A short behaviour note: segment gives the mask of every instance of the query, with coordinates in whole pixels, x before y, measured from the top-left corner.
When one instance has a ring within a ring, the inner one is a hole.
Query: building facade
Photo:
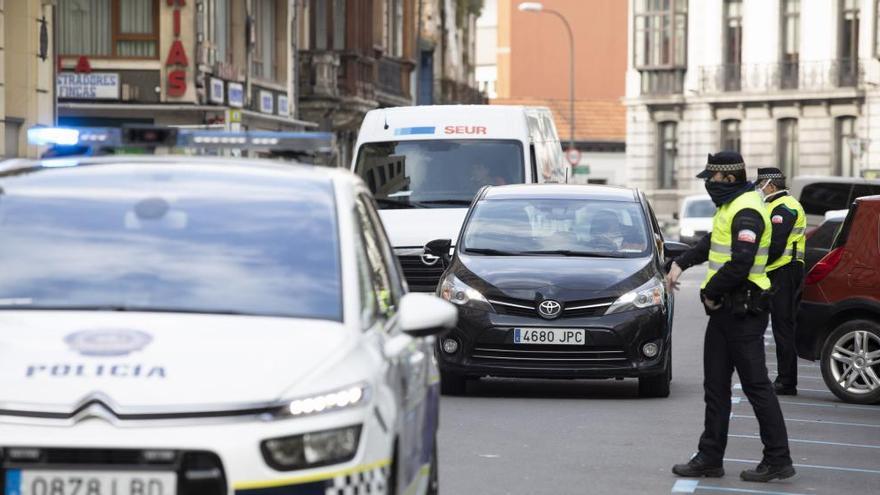
[[[546,13],[522,12],[517,9],[520,0],[488,0],[485,13],[497,12],[497,19],[480,21],[484,31],[495,29],[498,41],[492,45],[479,45],[478,50],[491,49],[497,62],[494,67],[486,64],[481,68],[481,84],[496,89],[492,104],[516,104],[544,106],[551,109],[563,147],[568,149],[573,130],[577,160],[574,169],[574,182],[625,185],[627,178],[625,170],[626,110],[622,100],[625,94],[627,2],[618,0],[545,0],[540,2],[544,8],[558,12],[571,25],[575,55],[575,98],[573,123],[569,94],[570,68],[569,41],[564,25],[558,17]]]
[[[670,218],[683,196],[702,191],[702,182],[693,177],[704,167],[707,154],[722,149],[740,150],[752,172],[758,166],[779,166],[788,176],[807,175],[857,176],[871,174],[880,155],[880,84],[878,16],[880,2],[873,0],[630,0],[629,43],[626,89],[627,121],[627,170],[630,183],[649,192],[659,216]]]
[[[298,130],[314,128],[318,125],[298,118],[296,83],[296,29],[301,11],[295,0],[57,0],[58,36],[57,40],[58,62],[57,88],[59,123],[65,125],[94,126],[114,126],[133,123],[258,130]]]
[[[53,75],[55,71],[55,59],[51,42],[53,35],[53,2],[48,0],[0,0],[0,120],[0,128],[4,137],[0,144],[0,158],[37,157],[38,149],[27,144],[26,129],[36,125],[53,125],[55,118]]]

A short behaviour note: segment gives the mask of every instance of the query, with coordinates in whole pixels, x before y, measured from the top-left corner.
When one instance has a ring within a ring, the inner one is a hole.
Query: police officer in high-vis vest
[[[802,205],[787,191],[784,174],[777,168],[758,168],[757,187],[758,192],[763,195],[772,225],[772,231],[768,257],[767,271],[774,291],[771,315],[772,328],[775,340],[778,371],[774,386],[777,395],[797,395],[797,356],[795,346],[795,327],[796,315],[803,289],[806,218]]]
[[[765,271],[771,240],[770,219],[761,196],[747,179],[744,161],[738,152],[723,151],[709,156],[706,169],[696,177],[706,180],[705,186],[717,208],[713,221],[712,232],[700,240],[698,244],[671,263],[667,277],[669,288],[676,288],[682,271],[694,265],[708,261],[708,271],[701,287],[700,296],[709,319],[704,342],[704,378],[705,424],[696,455],[687,463],[675,465],[672,471],[677,475],[687,477],[720,477],[724,475],[723,460],[726,447],[731,409],[731,386],[733,370],[737,371],[744,392],[755,413],[764,447],[762,460],[756,468],[744,470],[741,474],[743,480],[763,482],[791,477],[795,474],[789,449],[787,433],[781,409],[768,375],[765,358],[764,335],[767,325],[771,283]]]

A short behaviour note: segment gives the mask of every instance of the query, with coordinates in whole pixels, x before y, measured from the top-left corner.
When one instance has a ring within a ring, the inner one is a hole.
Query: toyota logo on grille
[[[538,312],[543,318],[548,319],[553,319],[557,318],[560,314],[562,310],[562,305],[558,302],[554,300],[543,300],[538,306]]]

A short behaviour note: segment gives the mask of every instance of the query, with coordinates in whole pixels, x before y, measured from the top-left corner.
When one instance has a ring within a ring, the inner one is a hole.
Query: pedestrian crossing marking
[[[672,488],[672,493],[694,493],[698,485],[699,481],[697,480],[683,479],[685,480],[677,480]]]

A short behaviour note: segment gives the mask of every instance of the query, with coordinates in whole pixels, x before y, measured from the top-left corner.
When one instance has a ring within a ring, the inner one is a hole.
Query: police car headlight
[[[340,428],[266,440],[260,445],[266,463],[275,470],[286,471],[312,468],[334,464],[338,464],[350,461],[357,453],[362,425],[354,425]]]
[[[323,394],[316,394],[291,400],[288,404],[277,411],[276,417],[299,417],[326,413],[361,406],[369,400],[370,389],[369,385],[363,383],[354,385]]]
[[[609,308],[605,314],[609,314],[621,312],[629,310],[646,308],[654,306],[661,306],[665,299],[666,292],[665,285],[661,279],[653,278],[645,284],[634,290],[624,294],[617,299]]]
[[[443,278],[438,286],[437,295],[443,299],[459,306],[468,306],[487,311],[493,311],[492,306],[488,301],[480,292],[464,283],[454,275],[450,274]]]

